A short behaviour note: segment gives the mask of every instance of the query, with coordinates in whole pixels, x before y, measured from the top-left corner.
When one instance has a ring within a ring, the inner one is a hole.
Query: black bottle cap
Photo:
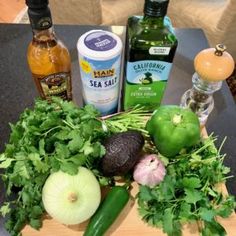
[[[52,21],[51,14],[50,10],[48,6],[48,0],[26,0],[26,4],[28,7],[28,13],[31,25],[33,29],[40,30],[44,30],[50,28],[52,25]]]
[[[48,6],[49,2],[48,0],[26,0],[26,4],[29,8],[36,9],[46,8]]]
[[[169,0],[145,0],[144,10],[144,14],[150,16],[160,17],[164,17],[166,15],[169,2]]]

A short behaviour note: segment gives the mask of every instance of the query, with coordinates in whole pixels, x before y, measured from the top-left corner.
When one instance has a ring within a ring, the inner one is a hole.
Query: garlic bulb
[[[157,155],[153,154],[149,154],[151,155],[145,155],[135,167],[134,170],[133,177],[136,182],[142,185],[146,185],[150,187],[153,187],[160,183],[163,180],[166,173],[166,170],[164,164],[159,160]]]

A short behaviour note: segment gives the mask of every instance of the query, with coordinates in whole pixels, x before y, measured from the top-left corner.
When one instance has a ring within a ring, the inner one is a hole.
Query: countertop
[[[0,79],[1,83],[0,90],[0,152],[4,151],[4,145],[8,141],[10,130],[9,123],[15,123],[18,119],[21,112],[27,107],[32,107],[34,100],[38,95],[27,64],[26,54],[28,45],[32,38],[31,29],[29,25],[13,24],[0,24]],[[193,59],[199,51],[208,47],[208,43],[202,29],[176,29],[175,31],[179,42],[170,77],[163,101],[163,104],[179,104],[182,94],[192,86],[191,79],[194,72],[193,63]],[[224,137],[228,137],[222,149],[222,153],[226,153],[225,164],[231,168],[231,174],[236,176],[236,127],[235,123],[236,119],[236,105],[227,85],[224,82],[222,89],[214,94],[215,106],[213,111],[210,115],[206,125],[208,133],[214,132],[215,135],[219,136],[217,146],[219,146]],[[125,27],[113,26],[112,27],[60,25],[56,25],[55,30],[59,38],[65,43],[69,50],[72,58],[73,92],[75,101],[78,105],[82,104],[80,88],[78,59],[76,45],[78,39],[81,35],[89,30],[96,28],[108,30],[115,32],[121,37],[124,43],[125,33]],[[236,196],[236,177],[227,180],[227,185],[228,192]],[[2,220],[0,217],[0,236],[8,236],[2,225]],[[0,204],[3,200],[2,183],[0,183]]]

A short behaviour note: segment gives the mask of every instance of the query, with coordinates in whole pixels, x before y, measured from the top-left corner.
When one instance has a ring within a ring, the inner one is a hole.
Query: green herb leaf
[[[214,220],[210,222],[204,222],[205,227],[204,228],[202,231],[202,235],[205,236],[225,236],[227,235],[225,230],[219,223]]]
[[[33,165],[37,171],[38,172],[45,173],[47,172],[49,167],[48,164],[42,161],[39,154],[37,153],[30,153],[28,157],[32,162]]]
[[[30,217],[34,218],[34,219],[41,216],[43,213],[43,211],[41,207],[39,206],[33,206],[31,212]]]
[[[9,167],[14,160],[15,159],[9,158],[5,159],[7,160],[2,161],[2,163],[0,163],[0,169],[3,168],[1,169],[5,169]]]
[[[217,213],[213,210],[210,210],[206,208],[201,207],[200,209],[199,207],[199,214],[204,221],[211,222],[214,218],[216,214]]]
[[[32,227],[38,230],[42,227],[42,221],[39,219],[35,219],[31,218],[29,223],[31,227]]]
[[[193,177],[188,177],[190,178],[184,177],[183,180],[183,186],[184,188],[195,189],[201,187],[201,182],[199,178]]]
[[[180,206],[180,210],[179,215],[181,219],[181,221],[185,222],[187,220],[191,217],[192,213],[191,212],[191,204],[185,203],[187,202],[182,202]]]
[[[172,212],[172,209],[171,208],[167,208],[164,212],[163,219],[163,231],[169,235],[172,235],[174,229],[173,228],[173,222],[174,216]]]
[[[42,156],[46,155],[45,148],[45,140],[43,139],[42,138],[39,142],[39,154]]]
[[[64,172],[65,172],[71,175],[76,175],[78,172],[78,167],[73,164],[75,163],[69,162],[64,162],[66,163],[62,163],[60,166],[60,169]]]
[[[4,218],[5,217],[6,217],[7,214],[11,212],[10,205],[10,203],[6,203],[0,208],[0,212]]]
[[[194,204],[202,199],[202,195],[199,191],[195,190],[185,189],[185,193],[186,195],[184,199],[187,203],[192,203]]]
[[[71,141],[68,143],[68,147],[72,153],[76,152],[76,151],[80,150],[83,145],[83,140],[78,133],[77,135],[73,137]]]
[[[147,186],[140,186],[139,191],[139,199],[141,199],[143,201],[149,201],[153,199],[152,192],[151,194],[151,189]]]

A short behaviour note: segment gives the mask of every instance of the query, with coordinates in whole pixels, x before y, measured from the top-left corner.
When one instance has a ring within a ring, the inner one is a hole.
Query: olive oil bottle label
[[[42,76],[33,75],[34,79],[42,97],[49,99],[50,99],[51,96],[58,96],[65,100],[70,100],[72,99],[71,90],[71,76],[69,72],[60,72],[62,73],[57,73],[42,77]]]
[[[152,55],[169,55],[171,48],[169,47],[151,47],[149,50],[149,54]]]
[[[124,100],[124,109],[126,110],[138,104],[142,104],[148,107],[152,108],[160,105],[166,86],[169,74],[171,69],[172,63],[160,61],[144,60],[145,61],[128,62],[126,70],[125,93]]]

